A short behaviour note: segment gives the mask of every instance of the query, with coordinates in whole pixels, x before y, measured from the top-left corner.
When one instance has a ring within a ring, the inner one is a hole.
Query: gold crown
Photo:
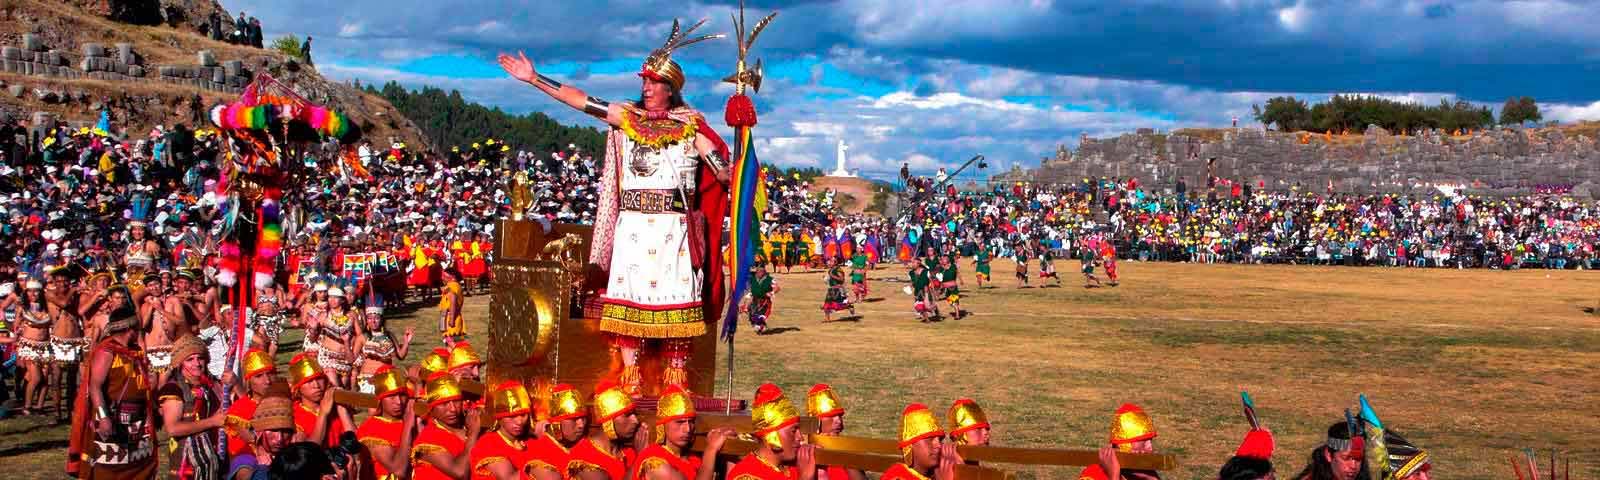
[[[1156,437],[1157,433],[1152,420],[1140,407],[1132,404],[1123,404],[1115,413],[1111,431],[1110,442],[1123,451],[1130,451],[1132,443]]]
[[[830,386],[823,384],[817,384],[808,393],[806,399],[806,407],[808,416],[827,417],[843,415],[845,411],[844,406]]]
[[[270,355],[266,352],[258,349],[253,349],[247,352],[243,360],[243,366],[244,378],[248,379],[258,374],[268,372],[275,370],[275,366]]]
[[[448,361],[448,370],[453,371],[459,368],[478,365],[482,364],[482,362],[472,349],[470,345],[464,341],[456,344],[449,352]]]
[[[554,423],[567,419],[581,417],[586,414],[586,406],[576,391],[572,386],[565,384],[558,384],[551,390],[551,402],[550,421]]]
[[[953,404],[948,414],[950,425],[949,434],[953,436],[959,444],[965,442],[963,435],[965,432],[979,428],[988,428],[990,425],[985,413],[977,403],[969,399],[960,399]]]
[[[907,449],[913,444],[923,439],[934,437],[942,437],[945,433],[939,426],[938,422],[932,413],[925,405],[914,403],[907,406],[902,415],[898,446],[902,449]]]
[[[434,379],[448,371],[449,367],[447,358],[450,352],[441,348],[436,348],[422,359],[420,366],[425,381]]]
[[[798,423],[798,413],[792,402],[787,399],[779,388],[769,383],[761,385],[757,390],[752,409],[752,422],[756,433],[769,446],[775,449],[781,448],[783,444],[776,433],[783,428]]]
[[[429,381],[426,386],[426,399],[430,408],[444,402],[455,400],[462,398],[462,392],[459,386],[453,378],[448,376],[445,376]]]
[[[289,371],[290,381],[296,389],[308,382],[321,377],[322,366],[311,355],[301,354],[294,358],[289,367]]]
[[[491,391],[489,408],[493,418],[498,419],[522,415],[529,415],[532,411],[532,402],[528,392],[522,383],[517,381],[507,381],[498,385]]]
[[[599,423],[605,423],[634,409],[632,398],[619,386],[610,382],[602,382],[597,388],[593,401],[595,420]]]
[[[375,375],[370,380],[371,384],[375,387],[375,396],[380,399],[391,396],[409,393],[407,382],[405,378],[400,372],[389,367],[385,366]]]
[[[672,85],[674,91],[681,91],[686,80],[681,68],[670,56],[677,50],[707,40],[722,38],[722,34],[707,35],[696,38],[687,38],[707,21],[703,19],[686,29],[680,29],[680,23],[675,19],[673,24],[672,31],[665,43],[650,54],[642,64],[639,75],[654,80],[666,82]]]

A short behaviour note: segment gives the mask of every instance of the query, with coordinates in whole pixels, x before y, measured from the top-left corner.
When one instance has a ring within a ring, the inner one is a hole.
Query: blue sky
[[[1108,136],[1148,127],[1163,130],[1194,126],[1252,125],[1249,106],[1285,93],[1316,101],[1336,93],[1364,93],[1431,103],[1455,98],[1496,107],[1510,95],[1538,98],[1548,120],[1600,119],[1600,4],[1562,0],[1346,0],[1133,0],[1118,2],[1053,0],[982,1],[978,0],[777,0],[749,4],[751,17],[776,9],[782,13],[757,43],[755,55],[766,60],[767,80],[756,100],[763,121],[758,129],[763,162],[831,168],[837,139],[851,144],[849,165],[873,176],[888,176],[904,162],[926,172],[984,153],[995,171],[1015,164],[1030,167],[1061,145],[1075,146],[1080,135]],[[638,90],[637,64],[664,40],[674,17],[688,21],[709,17],[705,31],[731,32],[730,1],[366,0],[224,0],[225,7],[261,18],[269,38],[288,33],[313,36],[318,69],[334,78],[458,89],[468,99],[515,112],[542,111],[571,124],[593,122],[502,74],[491,58],[499,51],[525,51],[542,72],[608,99],[635,98]],[[685,94],[693,105],[718,119],[730,87],[718,82],[733,67],[735,43],[729,38],[689,48],[676,57],[691,75]]]

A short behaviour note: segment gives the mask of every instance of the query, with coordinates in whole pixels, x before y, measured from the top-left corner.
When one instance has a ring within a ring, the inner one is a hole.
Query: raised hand
[[[533,62],[527,58],[525,54],[519,51],[516,56],[503,53],[499,54],[497,58],[498,62],[502,68],[513,77],[525,82],[532,83],[537,77],[537,72]]]

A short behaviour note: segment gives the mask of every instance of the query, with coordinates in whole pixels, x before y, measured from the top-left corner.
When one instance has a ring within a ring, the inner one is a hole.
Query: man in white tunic
[[[699,112],[683,103],[681,93],[686,77],[671,57],[673,50],[720,36],[689,37],[699,24],[680,31],[675,21],[672,36],[646,59],[639,72],[642,82],[640,101],[613,104],[539,74],[526,55],[499,55],[499,63],[507,72],[567,105],[603,120],[610,127],[600,189],[599,207],[589,262],[607,271],[607,285],[600,297],[603,306],[599,328],[610,336],[613,355],[621,357],[616,381],[635,397],[646,392],[639,366],[640,351],[652,347],[665,359],[662,375],[651,391],[673,385],[688,389],[688,362],[693,338],[707,333],[706,323],[718,317],[723,306],[721,255],[721,228],[727,209],[728,150]]]

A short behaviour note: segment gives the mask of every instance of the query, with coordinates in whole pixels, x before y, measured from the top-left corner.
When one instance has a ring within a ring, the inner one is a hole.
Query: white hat
[[[39,290],[43,289],[43,284],[35,279],[30,279],[26,284],[26,289],[35,290]]]
[[[313,289],[315,291],[328,291],[329,289],[328,285],[322,282],[318,282]]]
[[[327,290],[329,297],[339,297],[343,298],[345,296],[344,292],[341,288],[337,287],[332,287]]]
[[[13,294],[15,290],[15,284],[8,282],[9,283],[0,284],[0,296],[7,296]]]

